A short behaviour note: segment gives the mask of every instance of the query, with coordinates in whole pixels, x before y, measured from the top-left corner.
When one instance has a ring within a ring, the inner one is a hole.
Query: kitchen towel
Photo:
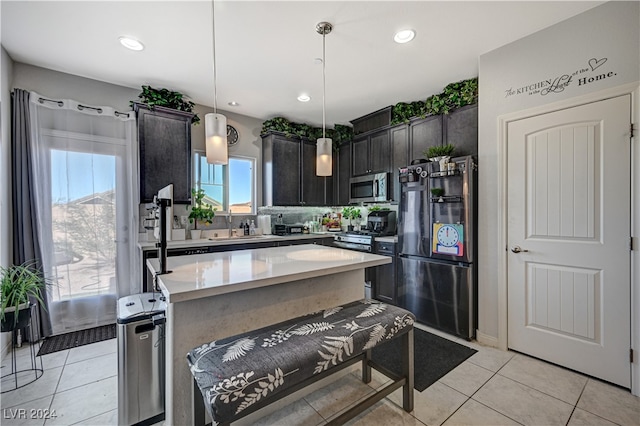
[[[258,227],[262,229],[262,233],[265,235],[269,235],[272,233],[271,230],[271,216],[269,215],[258,215],[257,218],[258,223]]]

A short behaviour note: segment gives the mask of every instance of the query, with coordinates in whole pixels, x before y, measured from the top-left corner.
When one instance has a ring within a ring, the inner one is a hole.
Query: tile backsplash
[[[282,223],[287,224],[303,224],[314,220],[319,216],[327,214],[341,212],[342,206],[326,207],[300,207],[270,206],[268,207],[258,207],[258,215],[267,215],[271,216],[271,224],[277,223],[278,216],[282,214]],[[199,223],[198,229],[208,230],[223,229],[228,229],[227,215],[215,215],[212,225],[201,226]],[[186,205],[177,204],[173,206],[174,217],[177,217],[177,228],[184,229],[185,227],[181,222],[181,217],[188,216],[189,212]],[[253,220],[257,224],[257,215],[235,214],[232,217],[232,226],[235,228],[239,227],[240,222],[244,222]],[[144,233],[144,218],[149,216],[149,209],[152,205],[144,204],[140,204],[139,211],[141,220],[139,232]],[[361,225],[365,227],[370,205],[358,206],[361,212]],[[389,204],[376,204],[382,207],[397,211],[398,206]],[[187,222],[186,229],[191,230],[194,225]],[[343,221],[343,226],[349,225],[347,221]]]

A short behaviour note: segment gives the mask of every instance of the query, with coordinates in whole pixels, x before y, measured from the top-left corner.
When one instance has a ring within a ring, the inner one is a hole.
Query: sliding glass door
[[[48,206],[50,221],[42,230],[51,229],[43,237],[51,243],[52,255],[49,259],[56,285],[50,295],[50,312],[54,334],[111,323],[115,321],[117,296],[117,272],[118,230],[127,219],[125,210],[117,208],[122,201],[122,185],[127,179],[123,174],[124,140],[99,138],[79,134],[67,135],[44,135],[45,144],[49,146],[50,184],[50,202]]]
[[[89,106],[70,99],[55,100],[30,92],[30,160],[32,164],[32,192],[28,201],[34,204],[37,224],[33,237],[37,239],[44,273],[56,284],[47,293],[49,308],[43,321],[50,320],[53,335],[114,323],[118,298],[141,291],[140,255],[137,244],[139,198],[138,193],[138,150],[135,132],[135,118],[133,113],[119,112],[108,106]]]

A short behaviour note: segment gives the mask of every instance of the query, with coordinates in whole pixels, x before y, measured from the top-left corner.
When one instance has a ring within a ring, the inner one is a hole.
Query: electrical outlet
[[[188,222],[188,216],[181,216],[180,219],[181,225],[185,225],[186,226]]]

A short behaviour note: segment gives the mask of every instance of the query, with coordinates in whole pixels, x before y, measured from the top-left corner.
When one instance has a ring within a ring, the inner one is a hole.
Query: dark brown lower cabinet
[[[395,254],[396,250],[394,243],[375,242],[375,252],[380,255],[392,257],[392,263],[370,268],[369,275],[371,282],[372,294],[373,298],[387,303],[396,304],[397,299],[396,270],[396,258]]]

